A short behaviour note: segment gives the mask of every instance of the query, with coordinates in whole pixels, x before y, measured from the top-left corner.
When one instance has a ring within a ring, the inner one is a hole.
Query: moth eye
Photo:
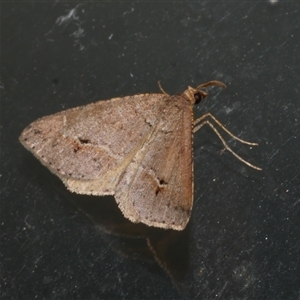
[[[195,104],[199,103],[203,98],[201,94],[201,93],[198,92],[194,94]]]

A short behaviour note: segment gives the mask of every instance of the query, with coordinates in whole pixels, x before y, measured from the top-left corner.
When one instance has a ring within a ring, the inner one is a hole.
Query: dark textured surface
[[[299,122],[300,4],[260,2],[188,3],[95,3],[78,5],[73,3],[1,3],[1,278],[0,299],[187,299],[299,299],[299,197]],[[121,218],[112,198],[80,196],[68,193],[58,179],[37,161],[18,141],[21,131],[31,122],[39,117],[97,100],[148,92],[158,92],[157,80],[161,80],[164,89],[171,94],[183,91],[187,85],[195,86],[211,79],[221,80],[228,86],[227,90],[211,89],[209,98],[194,110],[197,117],[208,110],[241,138],[259,142],[260,146],[252,149],[228,139],[232,147],[244,158],[262,167],[263,171],[259,172],[246,167],[228,153],[220,154],[223,145],[209,128],[202,129],[195,135],[195,203],[190,223],[185,231],[181,233],[149,229],[132,224]],[[94,222],[89,220],[82,211],[86,212]]]

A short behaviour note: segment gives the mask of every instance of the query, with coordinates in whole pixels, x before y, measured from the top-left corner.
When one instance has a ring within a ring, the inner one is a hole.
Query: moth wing
[[[116,189],[115,197],[118,204],[125,217],[134,222],[141,222],[151,226],[180,230],[184,229],[190,217],[193,201],[193,178],[192,127],[193,117],[191,104],[180,96],[173,96],[165,100],[164,105],[160,112],[160,117],[153,126],[153,130],[146,141],[130,163],[121,177]]]
[[[160,94],[143,94],[97,102],[67,110],[38,119],[25,128],[20,137],[21,143],[30,151],[48,168],[61,179],[70,190],[77,193],[98,195],[113,194],[120,177],[125,171],[135,155],[144,144],[153,130],[153,124],[157,123],[157,118],[167,96]]]

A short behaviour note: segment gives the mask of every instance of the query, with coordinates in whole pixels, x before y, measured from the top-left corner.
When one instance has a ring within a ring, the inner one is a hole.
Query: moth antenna
[[[203,88],[205,88],[211,86],[218,86],[224,88],[226,88],[226,85],[223,83],[219,81],[214,80],[212,81],[211,81],[201,84],[195,89],[200,90]]]
[[[168,96],[171,96],[166,92],[165,91],[162,87],[160,81],[158,81],[158,85],[162,93]]]

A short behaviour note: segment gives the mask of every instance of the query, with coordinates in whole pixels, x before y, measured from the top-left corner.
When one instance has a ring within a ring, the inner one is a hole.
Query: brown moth
[[[37,120],[24,129],[19,139],[23,145],[37,157],[48,169],[59,177],[70,191],[80,194],[103,195],[114,195],[117,203],[124,216],[133,222],[141,222],[150,226],[183,231],[190,218],[193,202],[193,133],[207,123],[217,134],[227,150],[249,166],[259,170],[261,168],[256,167],[245,161],[229,148],[214,125],[207,119],[210,118],[231,136],[243,143],[250,145],[258,145],[241,140],[234,136],[217,120],[209,113],[194,121],[193,114],[193,105],[208,95],[202,89],[211,85],[226,87],[223,83],[216,81],[210,81],[195,88],[189,87],[182,94],[171,96],[162,90],[162,94],[144,94],[111,99],[106,101],[101,101],[63,111]]]

